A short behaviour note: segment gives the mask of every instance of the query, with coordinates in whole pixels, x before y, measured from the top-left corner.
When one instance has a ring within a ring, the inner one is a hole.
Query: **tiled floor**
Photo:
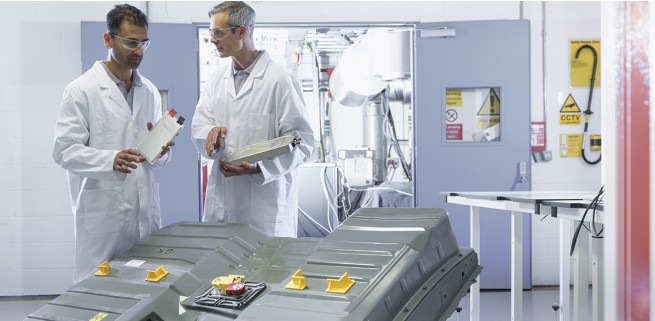
[[[523,320],[530,321],[559,321],[558,316],[552,306],[559,301],[559,287],[533,287],[532,290],[523,292]],[[484,321],[507,321],[511,320],[511,299],[509,291],[482,291],[480,298],[480,319]],[[468,295],[460,301],[461,312],[456,312],[446,321],[469,321],[469,301],[470,297]],[[591,321],[591,306],[589,306],[589,318]],[[589,292],[589,301],[591,305],[591,289]],[[573,293],[571,293],[571,298],[573,297]],[[573,305],[571,300],[570,306]]]
[[[0,319],[10,321],[17,321],[22,320],[28,316],[31,313],[41,308],[48,302],[57,296],[30,296],[28,297],[0,297]]]
[[[530,291],[524,291],[523,298],[523,312],[524,320],[535,321],[559,321],[557,317],[556,312],[552,309],[553,303],[557,302],[559,296],[557,287],[541,287],[534,288]],[[21,321],[31,313],[37,310],[43,306],[49,301],[55,298],[55,296],[40,296],[38,297],[0,297],[0,319],[8,321]],[[482,320],[487,321],[506,321],[510,320],[510,291],[483,291],[481,294],[481,312]],[[460,303],[462,309],[459,313],[455,312],[447,321],[469,321],[469,297],[467,296]]]

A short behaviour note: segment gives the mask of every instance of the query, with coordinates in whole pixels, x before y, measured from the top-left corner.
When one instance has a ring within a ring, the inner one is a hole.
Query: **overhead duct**
[[[329,87],[333,98],[342,105],[350,107],[358,107],[375,98],[387,87],[387,82],[400,79],[407,79],[410,75],[410,31],[385,28],[371,29],[343,52],[342,56],[331,77]],[[401,96],[399,100],[405,100]]]
[[[372,52],[377,53],[372,56],[373,72],[373,76],[381,79],[385,81],[389,81],[408,78],[410,74],[410,30],[404,29],[377,28],[369,30],[367,34],[371,39]]]
[[[369,46],[369,37],[363,36],[355,43],[346,49],[342,55],[339,63],[335,68],[331,76],[329,87],[333,98],[342,105],[350,107],[359,107],[379,94],[386,87],[386,83],[378,77],[373,77],[372,64],[372,52]]]

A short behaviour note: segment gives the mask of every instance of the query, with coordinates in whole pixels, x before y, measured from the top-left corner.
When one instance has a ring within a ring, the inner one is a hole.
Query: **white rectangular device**
[[[300,143],[301,139],[299,135],[295,132],[290,134],[265,141],[246,146],[241,148],[228,151],[224,158],[225,161],[237,166],[241,166],[243,161],[246,161],[251,163],[270,158],[284,154],[292,151],[294,147]]]
[[[176,112],[173,108],[168,113],[164,114],[139,144],[138,144],[137,149],[147,160],[151,164],[153,164],[162,152],[162,147],[164,146],[170,141],[182,130],[185,118],[181,117],[175,118]]]

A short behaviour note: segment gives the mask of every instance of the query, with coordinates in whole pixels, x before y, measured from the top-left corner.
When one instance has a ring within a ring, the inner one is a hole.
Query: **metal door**
[[[483,21],[418,24],[415,36],[415,94],[415,137],[414,170],[415,206],[420,207],[437,207],[447,209],[460,246],[466,246],[470,243],[469,222],[469,208],[459,205],[446,204],[440,193],[448,191],[491,191],[530,190],[529,175],[522,176],[519,172],[530,173],[529,139],[530,121],[530,65],[529,20],[507,20],[503,21]],[[481,243],[480,263],[484,268],[480,278],[482,289],[510,289],[510,212],[480,209]],[[530,218],[525,215],[523,229],[523,287],[531,287]],[[487,93],[474,108],[458,109],[469,92]],[[461,125],[455,121],[464,114],[470,114],[470,121]],[[485,128],[485,122],[499,126]]]
[[[182,221],[200,221],[199,156],[190,139],[190,124],[198,98],[198,78],[197,33],[197,26],[190,24],[150,23],[148,33],[151,43],[138,70],[164,93],[163,108],[173,108],[186,119],[185,127],[175,139],[176,144],[173,148],[173,160],[162,168],[156,170],[155,174],[160,186],[161,213],[163,226]],[[82,70],[86,71],[98,60],[106,60],[108,51],[103,44],[102,36],[106,29],[105,22],[82,22],[81,29]]]

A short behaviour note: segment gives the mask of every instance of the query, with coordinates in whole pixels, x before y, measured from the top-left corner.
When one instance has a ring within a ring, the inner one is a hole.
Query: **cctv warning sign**
[[[571,94],[569,94],[566,100],[562,106],[560,110],[560,125],[577,125],[581,124],[581,111],[577,103]]]
[[[581,124],[581,114],[561,114],[560,117],[560,125],[570,125]]]

